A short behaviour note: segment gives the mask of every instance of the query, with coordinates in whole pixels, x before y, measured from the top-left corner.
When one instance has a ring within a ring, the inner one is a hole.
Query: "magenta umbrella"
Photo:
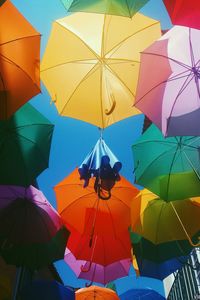
[[[105,285],[111,281],[128,275],[131,263],[131,259],[124,259],[117,262],[115,262],[106,266],[103,266],[99,264],[93,263],[83,260],[77,260],[71,251],[67,248],[66,247],[64,259],[67,264],[73,270],[77,277],[78,278],[89,280],[92,282],[97,282]]]
[[[160,128],[165,136],[195,136],[200,135],[200,126],[196,126],[199,122],[200,116],[200,43],[198,42],[200,38],[200,31],[195,29],[181,26],[175,26],[165,34],[142,53],[140,72],[136,97],[135,106],[141,110],[146,116]]]

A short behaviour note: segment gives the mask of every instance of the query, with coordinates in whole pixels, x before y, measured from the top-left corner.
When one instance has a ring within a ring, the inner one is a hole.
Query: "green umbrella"
[[[69,12],[86,12],[99,13],[103,13],[113,15],[118,15],[122,16],[131,17],[130,18],[142,8],[149,0],[61,0],[64,5]]]
[[[168,260],[176,257],[185,256],[189,254],[192,250],[193,248],[187,240],[181,240],[168,242],[157,244],[155,244],[148,240],[142,237],[142,236],[132,232],[130,232],[131,242],[133,250],[133,254],[142,259],[144,259],[152,261],[157,263],[161,263]],[[198,241],[198,237],[200,233],[200,231],[194,236],[194,240]]]
[[[155,125],[151,125],[139,139],[132,145],[135,167],[135,182],[149,189],[166,201],[175,200],[198,196],[200,195],[200,161],[199,163],[200,155],[200,137],[174,137],[164,138],[160,130]]]
[[[0,121],[0,163],[1,167],[0,172],[0,184],[18,185],[27,186],[34,182],[35,179],[42,171],[48,167],[49,155],[53,130],[54,126],[40,113],[35,108],[29,104],[26,104],[9,119],[4,121]]]
[[[21,245],[23,244],[17,245],[11,245],[7,248],[2,248],[0,253],[2,257],[3,257],[7,264],[15,265],[18,267],[25,267],[31,270],[35,270],[51,264],[51,263],[64,258],[64,254],[68,238],[69,238],[69,231],[64,227],[62,227],[50,241],[45,243],[37,243],[29,244]]]

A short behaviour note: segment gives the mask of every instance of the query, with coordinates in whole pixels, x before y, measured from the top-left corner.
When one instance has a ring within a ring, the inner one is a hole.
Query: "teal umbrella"
[[[159,196],[166,201],[177,200],[191,197],[200,196],[200,137],[191,137],[189,136],[164,138],[160,130],[155,125],[151,125],[139,139],[132,146],[135,168],[135,182],[147,188]]]
[[[0,184],[5,185],[16,185],[27,186],[34,182],[35,178],[44,170],[48,167],[49,155],[53,130],[55,126],[32,106],[30,104],[26,104],[18,110],[10,119],[4,121],[0,121],[0,166],[1,164],[0,173]]]
[[[69,12],[85,12],[100,13],[114,15],[118,15],[122,16],[131,17],[141,9],[149,0],[61,0],[64,5]]]

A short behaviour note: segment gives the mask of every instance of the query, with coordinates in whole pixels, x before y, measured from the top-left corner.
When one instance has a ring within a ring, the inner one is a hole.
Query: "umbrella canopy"
[[[69,2],[69,0],[61,0],[64,5],[69,12],[81,12],[79,11],[88,12],[99,13],[103,13],[111,15],[118,15],[122,16],[131,17],[130,18],[142,8],[149,0],[129,0],[127,1],[121,0],[74,0]]]
[[[86,188],[83,188],[81,180],[80,180],[78,171],[76,168],[73,172],[54,187],[59,212],[64,223],[69,224],[79,232],[83,233],[85,229],[85,225],[87,222],[94,223],[91,227],[99,233],[110,235],[118,235],[122,231],[127,230],[130,225],[130,208],[131,200],[138,194],[138,189],[121,176],[121,180],[116,183],[112,190],[112,194],[109,200],[102,200],[95,191],[94,188],[94,183],[95,179],[91,177],[89,184]]]
[[[133,231],[141,235],[153,243],[156,244],[162,243],[170,241],[187,239],[193,245],[192,239],[200,230],[200,226],[199,222],[200,216],[200,206],[193,203],[192,198],[180,201],[166,202],[161,199],[149,200],[144,208],[143,212],[141,212],[140,218],[138,221],[138,216],[135,217],[133,213],[131,215],[133,223],[132,227]],[[141,201],[140,197],[136,197],[135,201]],[[200,197],[197,201],[200,202]]]
[[[151,125],[139,139],[134,143],[132,147],[135,165],[135,182],[149,189],[166,201],[175,200],[198,196],[200,195],[200,180],[199,155],[200,137],[176,137],[164,138],[157,126]]]
[[[29,285],[25,286],[25,287],[20,294],[20,299],[23,300],[28,300],[26,299],[33,300],[42,300],[46,299],[51,300],[75,300],[75,292],[71,289],[67,287],[65,287],[59,283],[55,281],[41,280],[33,280]]]
[[[31,98],[40,92],[39,64],[40,60],[40,35],[9,0],[8,0],[1,4],[0,2],[0,34],[1,38],[0,45],[0,119],[8,119],[14,112]]]
[[[0,157],[1,166],[0,175],[0,184],[20,185],[27,186],[33,183],[35,179],[42,171],[48,167],[49,155],[52,135],[54,127],[45,117],[29,104],[26,104],[19,110],[8,120],[0,121],[0,142],[1,146]]]
[[[163,0],[164,3],[167,9],[172,22],[175,25],[179,25],[200,29],[200,2],[198,1],[178,0],[170,1],[172,0]]]
[[[181,257],[189,255],[193,248],[187,240],[181,240],[168,242],[157,244],[155,244],[151,242],[139,235],[135,233],[131,232],[131,236],[130,234],[131,239],[133,254],[139,258],[144,261],[147,260],[153,262],[157,264],[160,264],[166,261],[168,261],[174,258]]]
[[[89,280],[92,282],[97,282],[102,284],[105,285],[111,281],[121,277],[128,276],[129,271],[131,263],[131,259],[124,259],[106,266],[103,266],[99,264],[93,263],[92,263],[90,267],[90,261],[78,260],[76,260],[76,259],[72,252],[67,248],[66,248],[64,260],[74,272],[78,278]],[[84,272],[83,269],[86,270],[88,269],[88,272]]]
[[[157,279],[162,281],[163,280],[169,275],[174,272],[182,268],[185,262],[188,260],[189,256],[185,256],[171,259],[163,262],[159,264],[142,258],[137,256],[137,259],[134,255],[133,258],[133,266],[137,274],[144,277],[149,277]]]
[[[67,227],[71,233],[68,241],[67,246],[77,259],[81,260],[85,260],[89,262],[87,268],[81,267],[84,272],[90,271],[93,263],[99,264],[103,266],[107,266],[111,264],[120,260],[127,259],[131,259],[131,246],[129,234],[128,230],[118,232],[111,227],[108,215],[104,213],[100,212],[99,217],[96,221],[95,227],[93,227],[93,218],[88,218],[91,216],[91,212],[87,213],[86,210],[86,218],[84,231],[82,234],[75,230],[69,225]]]
[[[103,128],[123,119],[139,113],[137,109],[131,106],[135,94],[138,78],[140,59],[140,52],[161,36],[160,26],[159,22],[137,13],[132,19],[115,16],[99,14],[92,14],[88,17],[88,13],[74,13],[62,19],[57,20],[53,23],[53,27],[41,65],[41,77],[51,96],[60,114],[82,120]]]
[[[109,148],[101,137],[97,142],[95,146],[82,163],[78,170],[80,175],[80,179],[84,179],[85,183],[84,182],[84,187],[88,186],[89,180],[91,176],[96,178],[94,186],[96,192],[100,187],[108,191],[110,196],[110,191],[114,185],[116,181],[120,180],[119,172],[121,169],[122,165]]]
[[[165,298],[158,293],[152,289],[148,289],[150,288],[146,289],[133,289],[129,290],[121,295],[120,294],[120,299],[123,300],[138,300],[142,299],[151,300],[164,300]]]
[[[165,136],[189,136],[200,135],[200,130],[198,125],[200,114],[199,103],[200,105],[200,70],[200,62],[199,58],[200,47],[197,42],[200,37],[200,31],[195,29],[181,26],[175,26],[165,34],[156,42],[142,52],[140,73],[135,102],[135,106],[139,109],[160,128]]]
[[[100,300],[104,299],[105,300],[119,300],[119,298],[116,293],[112,290],[108,288],[106,288],[95,286],[90,286],[92,287],[82,288],[76,291],[76,300],[88,299],[95,300]]]
[[[32,186],[27,188],[15,186],[0,186],[0,252],[6,261],[7,263],[34,268],[44,265],[64,256],[64,252],[63,245],[66,245],[69,234],[66,229],[62,229],[62,223],[60,217],[54,208],[50,204],[41,192]]]

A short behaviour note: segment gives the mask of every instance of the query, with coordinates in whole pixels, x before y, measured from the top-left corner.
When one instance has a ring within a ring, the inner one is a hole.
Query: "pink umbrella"
[[[139,80],[136,97],[135,106],[139,109],[160,128],[165,136],[173,136],[177,135],[181,136],[190,135],[195,136],[200,134],[200,126],[197,126],[200,118],[200,87],[199,83],[200,77],[200,45],[198,42],[200,38],[200,31],[182,26],[175,26],[165,34],[142,53]]]
[[[64,260],[74,272],[78,278],[89,280],[92,282],[96,282],[101,283],[105,285],[109,282],[121,277],[127,276],[128,275],[131,263],[131,259],[124,259],[113,263],[106,266],[103,266],[99,264],[93,263],[91,264],[90,262],[83,260],[76,260],[75,256],[72,253],[68,248],[66,248]],[[83,271],[88,269],[88,272]]]

